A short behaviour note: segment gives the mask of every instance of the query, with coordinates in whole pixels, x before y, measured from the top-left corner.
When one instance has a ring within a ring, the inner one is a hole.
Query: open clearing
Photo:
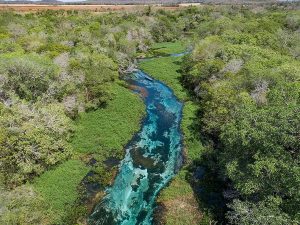
[[[30,4],[0,4],[0,10],[9,10],[26,12],[30,11],[35,12],[35,11],[50,10],[76,10],[89,11],[102,12],[117,11],[121,11],[125,10],[132,11],[145,8],[147,6],[145,5],[78,5],[50,5]],[[155,6],[151,6],[155,9],[162,9],[173,10],[177,9],[181,7],[186,7],[186,5],[172,6],[169,7],[165,6],[153,5]]]

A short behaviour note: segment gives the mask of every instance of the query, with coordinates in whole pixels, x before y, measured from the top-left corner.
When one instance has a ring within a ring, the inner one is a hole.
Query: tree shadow
[[[195,160],[192,164],[188,166],[188,172],[185,178],[191,186],[193,190],[195,196],[198,203],[199,209],[211,215],[216,222],[217,220],[217,224],[226,224],[225,218],[225,214],[227,210],[226,201],[223,196],[223,190],[225,189],[226,185],[219,177],[216,171],[211,170],[207,164],[206,166],[204,160],[200,159],[199,160]]]

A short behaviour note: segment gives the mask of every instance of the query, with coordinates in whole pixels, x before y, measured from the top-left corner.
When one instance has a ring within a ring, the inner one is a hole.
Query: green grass
[[[76,152],[81,153],[94,153],[102,155],[118,156],[122,158],[124,145],[130,140],[134,133],[138,131],[140,127],[140,122],[144,114],[145,108],[144,104],[140,98],[140,97],[130,91],[126,88],[119,85],[114,86],[115,97],[106,107],[90,112],[81,114],[80,119],[76,122],[76,126],[74,136],[72,140],[72,145]]]
[[[177,72],[180,68],[180,64],[182,57],[163,57],[161,58],[157,58],[140,62],[139,66],[144,72],[168,85],[174,92],[177,97],[181,100],[186,100],[187,98],[187,94],[182,86],[180,82],[180,73]]]
[[[183,112],[183,116],[181,126],[182,130],[184,134],[184,142],[187,149],[187,153],[190,160],[194,160],[199,157],[200,154],[203,149],[203,147],[199,139],[195,134],[198,132],[194,126],[194,122],[196,118],[196,114],[199,107],[191,101],[185,89],[182,85],[180,81],[181,75],[178,71],[180,68],[180,64],[183,57],[160,57],[162,58],[157,58],[140,62],[139,67],[145,72],[151,76],[167,84],[174,92],[174,93],[180,100],[185,102]],[[162,49],[170,54],[184,51],[183,45],[179,42],[165,42],[163,43],[157,43],[153,45],[153,48]]]
[[[161,54],[172,54],[181,53],[185,51],[186,49],[185,45],[181,42],[177,41],[178,42],[168,42],[156,43],[151,46],[151,51],[152,49],[153,53],[158,55]]]
[[[71,142],[77,159],[76,154],[83,155],[93,153],[99,162],[99,166],[103,166],[102,162],[106,157],[113,156],[122,157],[124,145],[132,138],[133,134],[139,130],[140,126],[140,122],[145,112],[145,107],[140,97],[121,85],[116,84],[112,87],[116,97],[104,108],[81,114],[79,119],[75,123],[75,132]],[[82,211],[83,207],[75,204],[80,195],[78,188],[81,181],[88,172],[92,169],[87,166],[80,160],[69,160],[46,172],[34,180],[33,186],[49,204],[55,217],[53,218],[54,224],[73,224],[72,219],[77,218],[79,213],[86,213]],[[112,177],[110,169],[100,175]]]
[[[76,200],[78,199],[79,195],[77,188],[83,178],[87,173],[89,169],[84,163],[78,160],[69,160],[60,165],[53,169],[46,172],[39,177],[35,179],[33,185],[35,189],[39,192],[46,202],[50,205],[51,209],[56,216],[53,220],[54,220],[55,224],[62,224],[63,219],[67,217],[72,209],[72,207]]]
[[[163,190],[160,194],[157,200],[158,204],[163,204],[166,210],[163,219],[166,225],[209,225],[212,220],[211,219],[208,213],[204,213],[198,209],[198,203],[195,196],[191,185],[187,182],[186,177],[189,176],[189,171],[182,169],[170,183],[168,187]]]
[[[177,198],[180,196],[182,197],[193,192],[192,188],[191,187],[188,182],[186,182],[185,178],[187,174],[185,170],[181,170],[172,181],[169,186],[162,191],[159,196],[158,201],[158,202],[165,201],[173,200]]]
[[[152,58],[150,57],[163,56],[167,56],[171,54],[175,54],[185,52],[186,50],[186,46],[183,42],[177,41],[175,42],[168,42],[154,43],[151,47],[147,53],[138,53],[137,56],[142,58],[147,57]]]
[[[197,209],[199,206],[195,198],[192,187],[188,180],[188,177],[190,173],[188,170],[189,165],[191,164],[193,160],[197,160],[200,156],[204,149],[201,142],[197,136],[195,131],[194,124],[198,107],[197,105],[190,101],[186,101],[184,107],[183,112],[183,116],[181,126],[182,131],[184,135],[184,147],[186,151],[187,162],[166,188],[163,189],[159,195],[157,202],[164,204],[167,208],[164,218],[166,225],[185,225],[208,224],[211,220],[211,216],[206,212],[198,210]],[[185,207],[177,207],[181,204],[181,205]],[[185,215],[183,216],[177,216],[179,215]],[[201,221],[201,223],[197,222]]]
[[[200,128],[196,127],[195,122],[197,118],[197,112],[199,108],[196,104],[191,101],[187,101],[184,105],[183,112],[183,116],[181,124],[181,128],[184,135],[184,143],[185,147],[187,150],[187,158],[189,162],[199,159],[199,158],[201,154],[204,150],[204,148],[201,142],[198,131],[199,129]]]
[[[163,204],[167,209],[166,213],[164,213],[164,219],[166,224],[177,225],[190,225],[199,224],[199,220],[203,224],[208,224],[211,219],[209,215],[205,212],[201,212],[196,208],[199,206],[196,200],[191,186],[187,179],[190,172],[188,170],[189,165],[195,160],[199,159],[204,149],[199,138],[197,129],[194,123],[197,116],[198,106],[191,101],[186,91],[180,81],[181,74],[177,71],[180,69],[180,63],[183,57],[167,57],[157,58],[140,62],[139,66],[144,72],[168,85],[179,99],[184,102],[183,116],[181,126],[182,131],[184,135],[184,145],[187,156],[187,163],[174,178],[167,187],[162,190],[156,202]],[[185,47],[178,42],[174,43],[159,43],[153,46],[154,52],[169,54],[183,52]],[[185,207],[178,207],[178,205],[182,205]]]
[[[181,128],[184,135],[184,147],[186,151],[187,163],[183,167],[166,188],[163,189],[159,195],[157,202],[164,204],[167,208],[164,218],[166,225],[197,225],[195,224],[208,225],[212,223],[212,216],[210,212],[199,205],[197,201],[190,183],[189,184],[188,178],[191,174],[188,168],[194,160],[198,160],[204,150],[195,127],[194,122],[197,115],[198,107],[195,103],[188,101],[184,105],[182,122],[181,123]],[[179,204],[185,207],[178,207]]]

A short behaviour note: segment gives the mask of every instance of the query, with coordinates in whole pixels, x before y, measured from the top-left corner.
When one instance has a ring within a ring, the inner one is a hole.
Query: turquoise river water
[[[137,71],[127,79],[135,91],[143,97],[147,112],[146,116],[143,121],[141,129],[126,146],[126,154],[120,165],[118,174],[115,179],[113,186],[106,190],[106,194],[102,201],[96,206],[93,212],[88,219],[89,225],[151,225],[152,223],[155,200],[159,192],[169,181],[177,171],[181,164],[182,158],[182,138],[180,126],[183,104],[176,98],[171,89],[161,82],[150,77],[142,71]]]

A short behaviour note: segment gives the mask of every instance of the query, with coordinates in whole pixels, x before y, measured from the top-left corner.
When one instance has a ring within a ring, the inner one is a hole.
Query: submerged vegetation
[[[103,187],[111,184],[115,169],[105,164],[108,159],[120,160],[124,155],[123,149],[126,144],[139,129],[139,124],[145,114],[141,99],[132,93],[121,78],[124,74],[134,71],[137,66],[151,76],[167,84],[184,104],[181,128],[184,135],[184,163],[178,174],[160,194],[154,220],[158,224],[209,224],[219,222],[234,224],[279,224],[298,224],[300,220],[299,196],[300,100],[300,12],[292,7],[262,6],[209,6],[200,8],[194,7],[174,11],[152,10],[150,6],[143,11],[100,14],[72,11],[51,11],[23,14],[0,12],[0,224],[84,224],[88,210],[82,198],[85,187],[81,182],[90,170],[95,176],[89,179]],[[135,58],[159,56],[160,57],[137,62]],[[169,56],[170,54],[184,52],[194,49],[183,56]]]

